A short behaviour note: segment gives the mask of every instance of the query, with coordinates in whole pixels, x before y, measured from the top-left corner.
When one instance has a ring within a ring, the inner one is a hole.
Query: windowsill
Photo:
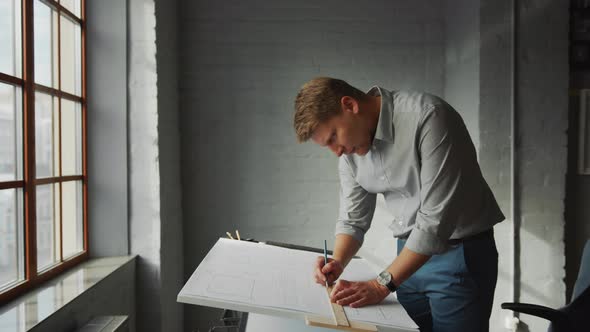
[[[22,296],[0,308],[0,332],[25,332],[31,329],[49,317],[116,271],[126,265],[134,262],[136,256],[120,256],[89,259],[89,260],[48,281],[41,286],[28,292]]]

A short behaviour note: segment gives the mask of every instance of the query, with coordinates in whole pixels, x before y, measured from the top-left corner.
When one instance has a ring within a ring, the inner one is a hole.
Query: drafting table
[[[305,329],[305,317],[310,316],[330,317],[331,313],[330,303],[323,285],[316,284],[312,278],[312,269],[318,254],[313,252],[290,249],[258,243],[220,238],[212,248],[178,294],[178,302],[228,309],[270,316],[254,315],[248,323],[277,324],[302,322],[298,330],[317,331],[313,328]],[[380,304],[358,308],[344,307],[346,315],[350,321],[366,322],[378,326],[379,331],[395,332],[418,331],[417,327],[392,294]],[[351,260],[341,278],[352,281],[373,279],[377,273],[365,259],[359,258]],[[281,320],[281,318],[290,318],[290,320]]]
[[[247,315],[244,332],[278,331],[285,332],[341,332],[340,330],[325,328],[310,326],[306,325],[305,321],[301,319],[294,319],[275,316],[252,313]],[[378,327],[379,332],[415,331],[419,329],[402,329],[382,327]]]

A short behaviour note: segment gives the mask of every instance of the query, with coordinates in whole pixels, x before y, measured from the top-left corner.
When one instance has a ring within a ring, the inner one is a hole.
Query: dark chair
[[[590,239],[585,243],[579,271],[574,288],[571,302],[565,306],[559,309],[554,309],[538,305],[522,303],[502,303],[502,308],[543,318],[552,321],[548,331],[557,332],[572,332],[581,331],[590,331]]]

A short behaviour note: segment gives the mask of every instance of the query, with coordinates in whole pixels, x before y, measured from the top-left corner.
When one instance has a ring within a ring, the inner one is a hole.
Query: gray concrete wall
[[[429,91],[440,95],[444,94],[444,43],[442,9],[431,1],[375,1],[362,3],[335,1],[234,1],[221,2],[201,1],[180,1],[180,106],[184,230],[185,278],[189,276],[219,236],[224,236],[225,232],[239,229],[242,236],[319,246],[326,237],[331,245],[338,203],[337,159],[329,152],[309,144],[297,145],[292,127],[293,101],[298,90],[305,81],[320,75],[340,77],[365,90],[377,83],[390,89],[411,88]],[[204,329],[217,317],[212,311],[194,306],[186,306],[185,330]]]

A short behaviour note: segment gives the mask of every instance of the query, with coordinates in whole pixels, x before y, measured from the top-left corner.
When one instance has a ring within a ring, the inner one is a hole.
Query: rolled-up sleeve
[[[431,106],[426,112],[419,131],[419,154],[421,162],[420,175],[421,182],[420,201],[420,207],[417,212],[415,226],[411,232],[405,246],[415,252],[426,255],[431,255],[444,252],[448,247],[448,240],[455,229],[459,215],[461,201],[465,191],[462,187],[462,159],[466,157],[465,142],[460,141],[466,137],[463,133],[466,129],[458,114],[453,110]]]
[[[369,228],[374,214],[376,201],[376,195],[368,192],[358,184],[354,177],[352,169],[344,157],[340,157],[339,162],[340,192],[340,205],[338,219],[335,230],[335,234],[346,234],[350,235],[362,244],[364,240],[364,235]]]

